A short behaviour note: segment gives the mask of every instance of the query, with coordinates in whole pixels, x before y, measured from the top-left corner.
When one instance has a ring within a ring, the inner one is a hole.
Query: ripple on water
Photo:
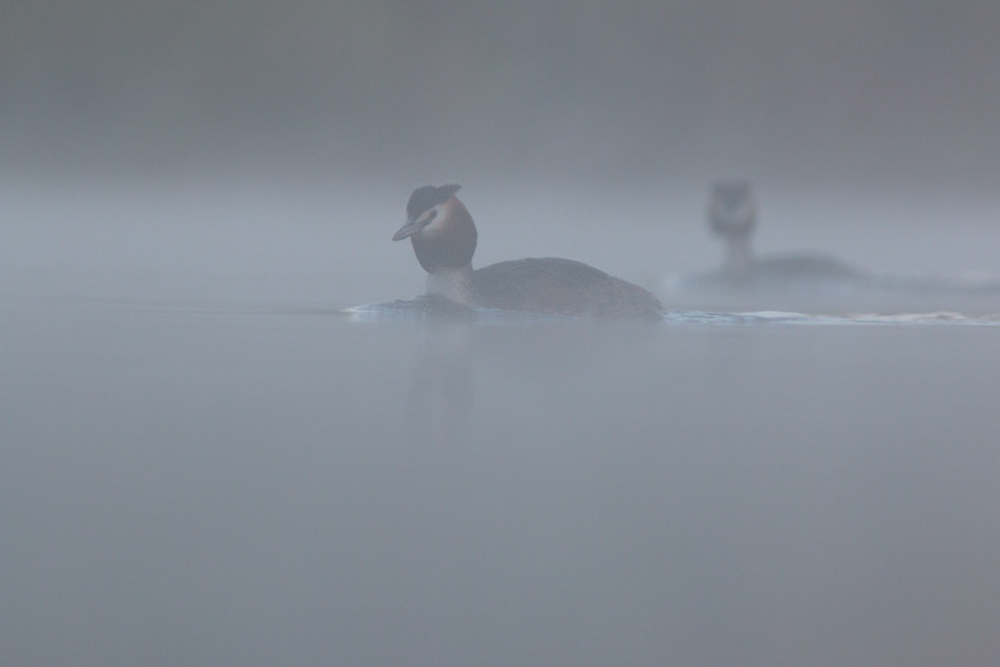
[[[738,312],[715,312],[691,310],[678,310],[663,312],[662,323],[670,325],[704,325],[727,326],[784,325],[959,325],[1000,326],[1000,314],[970,316],[948,311],[920,313],[896,313],[892,314],[862,313],[843,315],[810,314],[795,312],[773,311]],[[352,321],[363,322],[417,321],[424,320],[465,321],[481,324],[510,324],[574,320],[583,319],[569,316],[540,314],[467,307],[439,297],[420,296],[411,300],[360,305],[340,311]]]

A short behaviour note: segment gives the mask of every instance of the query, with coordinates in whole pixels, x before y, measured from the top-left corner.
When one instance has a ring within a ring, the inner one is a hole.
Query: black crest
[[[459,190],[461,186],[457,184],[450,184],[438,187],[429,185],[418,188],[412,193],[406,207],[408,219],[412,220],[418,217],[426,211],[446,201],[455,193]]]

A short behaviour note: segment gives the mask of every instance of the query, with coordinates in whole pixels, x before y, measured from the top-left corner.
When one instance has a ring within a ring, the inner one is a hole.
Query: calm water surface
[[[625,325],[565,321],[482,324],[413,321],[358,322],[331,311],[227,309],[175,303],[7,300],[0,312],[0,661],[4,665],[212,664],[629,665],[1000,665],[1000,613],[1000,410],[1000,328],[939,324],[798,325],[786,323]]]

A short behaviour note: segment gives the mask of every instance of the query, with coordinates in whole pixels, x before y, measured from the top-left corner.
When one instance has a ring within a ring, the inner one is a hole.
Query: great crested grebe
[[[554,258],[532,258],[501,262],[473,271],[471,261],[477,244],[477,231],[471,215],[455,194],[461,188],[457,183],[438,187],[427,185],[414,190],[407,204],[407,222],[393,237],[394,242],[410,237],[418,261],[428,273],[426,292],[468,306],[537,313],[604,318],[659,318],[663,308],[657,299],[644,289],[577,261]]]
[[[674,308],[725,311],[785,311],[837,313],[880,312],[885,313],[974,310],[995,313],[1000,297],[1000,280],[988,277],[966,279],[903,274],[873,273],[826,254],[807,252],[755,255],[750,244],[757,224],[757,204],[751,184],[744,180],[722,180],[710,185],[706,214],[709,229],[726,243],[726,254],[722,267],[708,271],[665,276],[662,285]]]
[[[811,253],[784,255],[760,258],[755,257],[749,241],[756,226],[757,207],[750,183],[743,181],[722,181],[712,185],[709,196],[708,217],[710,228],[716,234],[723,237],[726,243],[726,257],[721,274],[732,282],[773,281],[790,283],[813,280],[830,281],[852,281],[862,278],[861,272],[831,257]]]

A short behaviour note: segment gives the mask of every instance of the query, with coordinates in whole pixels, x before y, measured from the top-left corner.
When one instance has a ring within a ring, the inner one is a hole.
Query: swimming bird
[[[726,241],[726,256],[721,273],[724,278],[732,282],[771,281],[793,284],[802,281],[852,281],[861,279],[862,272],[826,255],[811,253],[801,253],[757,258],[753,253],[750,242],[757,220],[757,204],[750,183],[745,181],[722,181],[712,185],[709,196],[708,219],[711,230]]]
[[[471,263],[479,237],[472,217],[465,206],[455,195],[460,188],[456,183],[437,187],[429,185],[418,188],[411,195],[406,207],[407,221],[393,236],[394,241],[410,238],[417,260],[428,273],[426,292],[468,306],[536,313],[601,318],[656,319],[662,315],[662,307],[657,299],[646,290],[581,262],[556,258],[530,258],[496,263],[474,271]]]

